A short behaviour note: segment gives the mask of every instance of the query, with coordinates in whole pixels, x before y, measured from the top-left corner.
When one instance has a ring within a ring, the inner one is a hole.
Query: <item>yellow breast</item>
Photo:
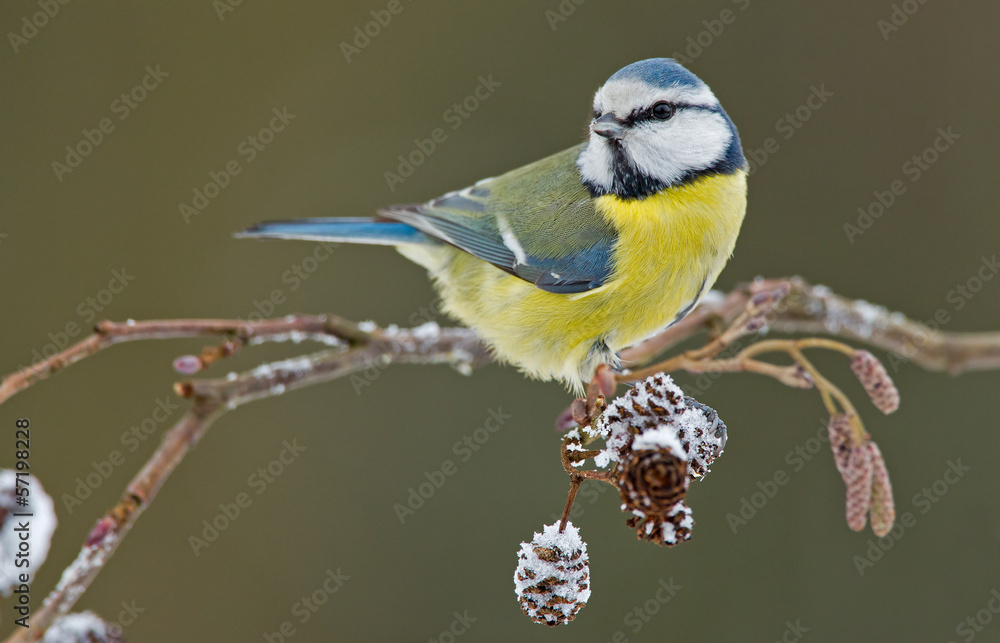
[[[447,311],[483,335],[502,359],[541,379],[559,379],[579,390],[598,364],[616,352],[668,326],[712,286],[734,247],[746,208],[746,173],[706,176],[684,185],[641,200],[622,200],[610,195],[597,198],[598,211],[618,229],[613,274],[603,286],[587,292],[568,295],[545,292],[470,255],[450,248],[439,248],[432,259],[425,250],[403,252],[432,270]]]

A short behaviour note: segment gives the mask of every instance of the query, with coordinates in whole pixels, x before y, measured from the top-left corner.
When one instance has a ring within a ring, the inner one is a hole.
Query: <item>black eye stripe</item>
[[[634,110],[628,117],[630,124],[645,121],[655,121],[664,120],[656,118],[653,114],[653,110],[655,106],[663,102],[667,102],[673,109],[673,113],[675,114],[682,109],[692,107],[692,105],[681,103],[665,101],[658,101],[657,103],[640,109]]]
[[[667,102],[674,108],[674,115],[681,110],[698,110],[714,112],[719,111],[719,108],[715,106],[702,105],[670,101],[658,101],[652,105],[634,110],[624,118],[618,120],[623,126],[629,127],[649,121],[662,122],[658,119],[651,113],[656,103]],[[594,119],[598,118],[605,113],[595,108],[592,113]]]
[[[647,107],[634,110],[622,122],[628,126],[648,121],[661,121],[652,115],[653,105]],[[682,110],[696,110],[714,112],[718,112],[719,108],[715,106],[702,105],[671,101],[670,104],[673,106],[675,115]],[[657,101],[661,103],[666,101]]]

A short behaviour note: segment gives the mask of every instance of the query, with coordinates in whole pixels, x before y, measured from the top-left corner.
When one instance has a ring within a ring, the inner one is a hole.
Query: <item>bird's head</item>
[[[654,58],[630,64],[614,74],[595,94],[589,140],[577,161],[583,182],[594,195],[612,194],[625,199],[642,198],[706,174],[734,172],[746,166],[737,130],[708,86],[696,76],[672,59]]]

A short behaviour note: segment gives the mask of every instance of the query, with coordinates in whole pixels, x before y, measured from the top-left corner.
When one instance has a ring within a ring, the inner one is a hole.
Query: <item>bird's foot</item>
[[[613,369],[608,364],[599,364],[587,388],[587,394],[585,398],[576,398],[570,406],[558,417],[556,425],[557,430],[567,430],[573,426],[587,426],[602,413],[607,406],[606,399],[614,395],[617,388],[617,383]]]

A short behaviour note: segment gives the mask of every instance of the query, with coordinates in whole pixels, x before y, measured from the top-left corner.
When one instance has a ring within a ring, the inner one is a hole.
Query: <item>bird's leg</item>
[[[589,424],[606,408],[606,399],[614,395],[617,387],[617,382],[611,367],[606,364],[599,364],[587,388],[587,397],[575,399],[571,406],[572,419],[579,425],[584,426]]]
[[[586,397],[574,399],[571,405],[558,416],[555,425],[557,431],[564,432],[576,426],[587,426],[602,413],[606,406],[606,399],[613,396],[616,391],[618,383],[614,369],[606,364],[602,364],[597,367],[587,389]]]

